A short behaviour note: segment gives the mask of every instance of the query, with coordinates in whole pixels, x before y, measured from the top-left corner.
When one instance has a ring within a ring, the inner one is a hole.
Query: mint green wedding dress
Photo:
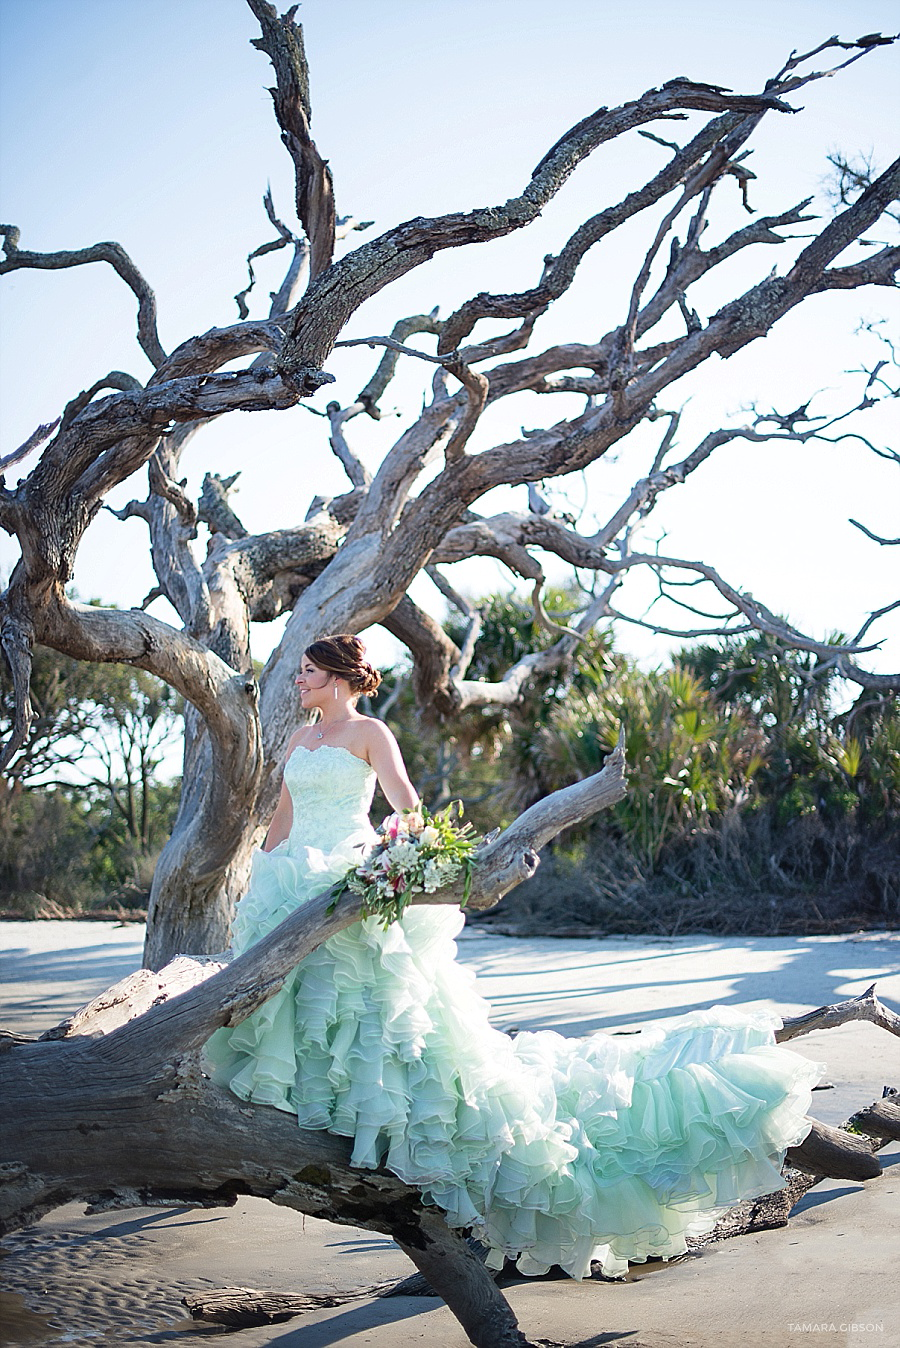
[[[207,1045],[207,1065],[212,1078],[240,1097],[293,1113],[301,1128],[322,1129],[353,1139],[352,1165],[363,1168],[386,1167],[444,1210],[451,1225],[469,1228],[490,1248],[489,1267],[515,1257],[522,1272],[537,1275],[558,1264],[574,1278],[588,1277],[594,1259],[608,1276],[624,1273],[628,1262],[681,1254],[687,1237],[707,1231],[723,1209],[739,1200],[780,1189],[783,1150],[805,1138],[810,1095],[820,1067],[773,1043],[774,1017],[722,1007],[689,1013],[625,1038],[596,1033],[577,1040],[546,1031],[509,1036],[493,1028],[472,975],[457,963],[454,939],[464,922],[459,909],[420,905],[384,931],[377,919],[365,919],[326,941],[291,973],[281,990],[236,1028],[217,1031]],[[255,854],[250,888],[238,907],[232,935],[238,955],[359,860],[374,836],[367,818],[376,779],[369,765],[342,748],[295,749],[284,770],[295,813],[290,837],[270,853]]]

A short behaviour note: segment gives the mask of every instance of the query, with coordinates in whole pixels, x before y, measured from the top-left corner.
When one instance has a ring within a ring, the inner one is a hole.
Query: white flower
[[[430,825],[428,825],[423,828],[419,837],[420,845],[426,847],[432,846],[438,842],[440,835],[437,829]]]

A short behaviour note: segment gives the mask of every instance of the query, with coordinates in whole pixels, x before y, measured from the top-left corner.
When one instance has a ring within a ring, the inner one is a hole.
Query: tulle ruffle
[[[710,1229],[722,1209],[741,1199],[780,1189],[783,1151],[806,1137],[811,1090],[820,1067],[774,1044],[775,1018],[721,1007],[691,1013],[634,1035],[566,1038],[552,1032],[524,1033],[513,1039],[493,1029],[471,974],[457,963],[454,938],[464,922],[459,910],[421,906],[384,931],[376,918],[358,923],[326,941],[293,971],[277,994],[234,1029],[216,1031],[206,1047],[210,1075],[240,1097],[294,1113],[303,1128],[325,1129],[353,1139],[352,1164],[365,1169],[384,1165],[443,1209],[452,1225],[477,1228],[495,1268],[513,1256],[524,1273],[540,1274],[556,1263],[576,1278],[587,1276],[593,1259],[611,1276],[626,1272],[628,1262],[681,1254],[687,1237]],[[255,854],[250,890],[239,906],[234,932],[235,951],[241,952],[357,862],[372,833],[364,827],[328,853],[306,845]]]
[[[232,950],[238,955],[270,931],[300,906],[328,887],[351,867],[359,864],[373,839],[373,830],[365,826],[356,830],[329,851],[308,844],[290,848],[286,840],[269,852],[258,850],[252,856],[250,882],[246,893],[238,905],[232,927]]]

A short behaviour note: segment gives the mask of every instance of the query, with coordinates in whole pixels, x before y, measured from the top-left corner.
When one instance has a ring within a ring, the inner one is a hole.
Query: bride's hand
[[[400,833],[419,835],[426,824],[417,803],[416,807],[409,808],[386,816],[381,825],[381,832],[392,838],[396,838]]]

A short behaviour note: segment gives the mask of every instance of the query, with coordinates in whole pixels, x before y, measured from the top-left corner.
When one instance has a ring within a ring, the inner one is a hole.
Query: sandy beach
[[[390,1239],[368,1231],[332,1226],[254,1199],[230,1209],[139,1209],[87,1216],[73,1204],[3,1241],[3,1342],[12,1345],[145,1345],[225,1338],[237,1348],[403,1347],[466,1348],[465,1334],[440,1301],[425,1297],[365,1298],[264,1328],[234,1331],[192,1323],[179,1302],[184,1293],[208,1287],[238,1286],[327,1293],[405,1276],[412,1268]],[[532,1339],[579,1348],[620,1342],[628,1348],[743,1348],[797,1344],[814,1335],[833,1345],[900,1344],[899,1144],[882,1151],[884,1175],[866,1184],[826,1181],[806,1195],[786,1228],[731,1240],[671,1264],[639,1267],[621,1283],[524,1280],[506,1289],[521,1326]],[[876,980],[881,1000],[900,1011],[900,932],[801,938],[609,938],[601,940],[524,940],[465,931],[459,957],[478,974],[499,1028],[550,1029],[567,1034],[626,1028],[716,1004],[765,1007],[789,1016],[857,994]],[[21,1033],[39,1034],[140,964],[142,928],[102,922],[0,922],[3,997],[0,1025]],[[810,1034],[791,1047],[827,1065],[826,1084],[813,1098],[814,1116],[833,1124],[880,1095],[884,1084],[900,1085],[900,1047],[896,1039],[866,1023]]]

